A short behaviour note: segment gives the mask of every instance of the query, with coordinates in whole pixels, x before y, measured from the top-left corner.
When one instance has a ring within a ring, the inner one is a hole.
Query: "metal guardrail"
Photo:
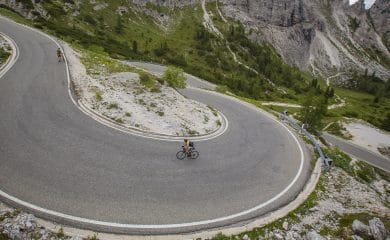
[[[304,128],[298,124],[296,120],[288,116],[286,112],[282,113],[280,113],[280,118],[288,123],[289,123],[289,125],[298,130],[299,130],[299,132],[304,134],[304,135],[310,139],[310,140],[314,145],[322,160],[324,165],[326,168],[330,168],[332,165],[333,160],[328,157],[322,150],[319,144],[318,143],[317,139]]]

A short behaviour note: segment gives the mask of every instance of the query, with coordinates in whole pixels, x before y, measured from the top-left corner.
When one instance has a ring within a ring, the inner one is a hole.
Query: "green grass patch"
[[[346,99],[346,106],[334,109],[328,111],[327,118],[336,119],[341,119],[342,117],[355,118],[361,119],[379,128],[383,129],[386,119],[387,114],[390,114],[390,99],[386,98],[383,98],[377,103],[374,102],[375,96],[369,94],[346,89],[342,88],[335,88],[335,93],[342,98]]]
[[[341,123],[336,121],[336,122],[331,123],[325,130],[331,134],[338,136],[344,139],[348,140],[352,139],[352,137],[351,135],[347,135],[345,134],[346,128],[342,126],[342,124]]]
[[[5,63],[8,59],[10,57],[11,53],[7,51],[2,48],[0,48],[0,66]]]
[[[352,159],[349,155],[339,150],[339,149],[335,147],[333,148],[324,149],[325,152],[333,161],[334,166],[340,167],[342,169],[350,175],[354,177],[361,182],[370,183],[381,178],[387,181],[390,181],[390,174],[382,170],[372,166],[362,161],[357,161],[353,164],[351,163]]]

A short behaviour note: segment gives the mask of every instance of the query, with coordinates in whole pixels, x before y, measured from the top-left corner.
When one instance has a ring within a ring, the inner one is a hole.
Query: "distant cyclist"
[[[199,152],[195,150],[194,143],[188,140],[189,139],[184,139],[184,142],[182,148],[183,149],[178,152],[177,151],[176,157],[180,160],[181,160],[187,157],[191,159],[195,159],[199,157]]]
[[[191,149],[195,147],[194,146],[193,142],[189,141],[191,140],[185,139],[184,138],[184,143],[183,147],[186,153],[188,154]]]
[[[57,51],[58,62],[61,62],[62,60],[62,52],[60,48],[58,48]]]

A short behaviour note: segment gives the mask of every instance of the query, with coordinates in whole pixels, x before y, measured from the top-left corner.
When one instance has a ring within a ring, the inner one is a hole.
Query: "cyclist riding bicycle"
[[[188,154],[190,150],[190,149],[194,148],[194,146],[193,142],[189,141],[188,139],[184,139],[184,143],[183,147],[186,153]]]
[[[59,63],[62,59],[62,53],[60,48],[57,49],[57,55]]]
[[[176,155],[176,156],[179,160],[183,160],[185,158],[195,159],[199,157],[199,152],[195,150],[194,143],[188,140],[189,139],[184,139],[184,144],[183,142],[182,150],[178,151]]]

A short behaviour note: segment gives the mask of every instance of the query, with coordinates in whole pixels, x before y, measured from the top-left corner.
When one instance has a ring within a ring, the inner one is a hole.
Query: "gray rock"
[[[368,235],[370,231],[369,227],[363,223],[358,220],[354,220],[352,224],[352,229],[355,234],[359,234],[362,235],[360,234]]]
[[[82,240],[82,238],[78,236],[74,236],[69,239],[70,240]]]
[[[323,237],[316,232],[317,231],[311,230],[313,231],[308,232],[306,236],[306,239],[309,240],[325,240],[327,239]]]
[[[249,236],[245,234],[242,239],[243,240],[250,240]]]
[[[289,225],[287,221],[284,221],[282,225],[282,226],[284,230],[288,230]]]
[[[375,240],[385,240],[386,236],[386,230],[382,221],[378,218],[374,218],[369,221],[369,225],[371,233],[371,234]]]
[[[353,235],[352,238],[354,240],[364,240],[364,239],[357,235]]]
[[[279,240],[281,240],[285,238],[279,233],[275,233],[274,237]]]

